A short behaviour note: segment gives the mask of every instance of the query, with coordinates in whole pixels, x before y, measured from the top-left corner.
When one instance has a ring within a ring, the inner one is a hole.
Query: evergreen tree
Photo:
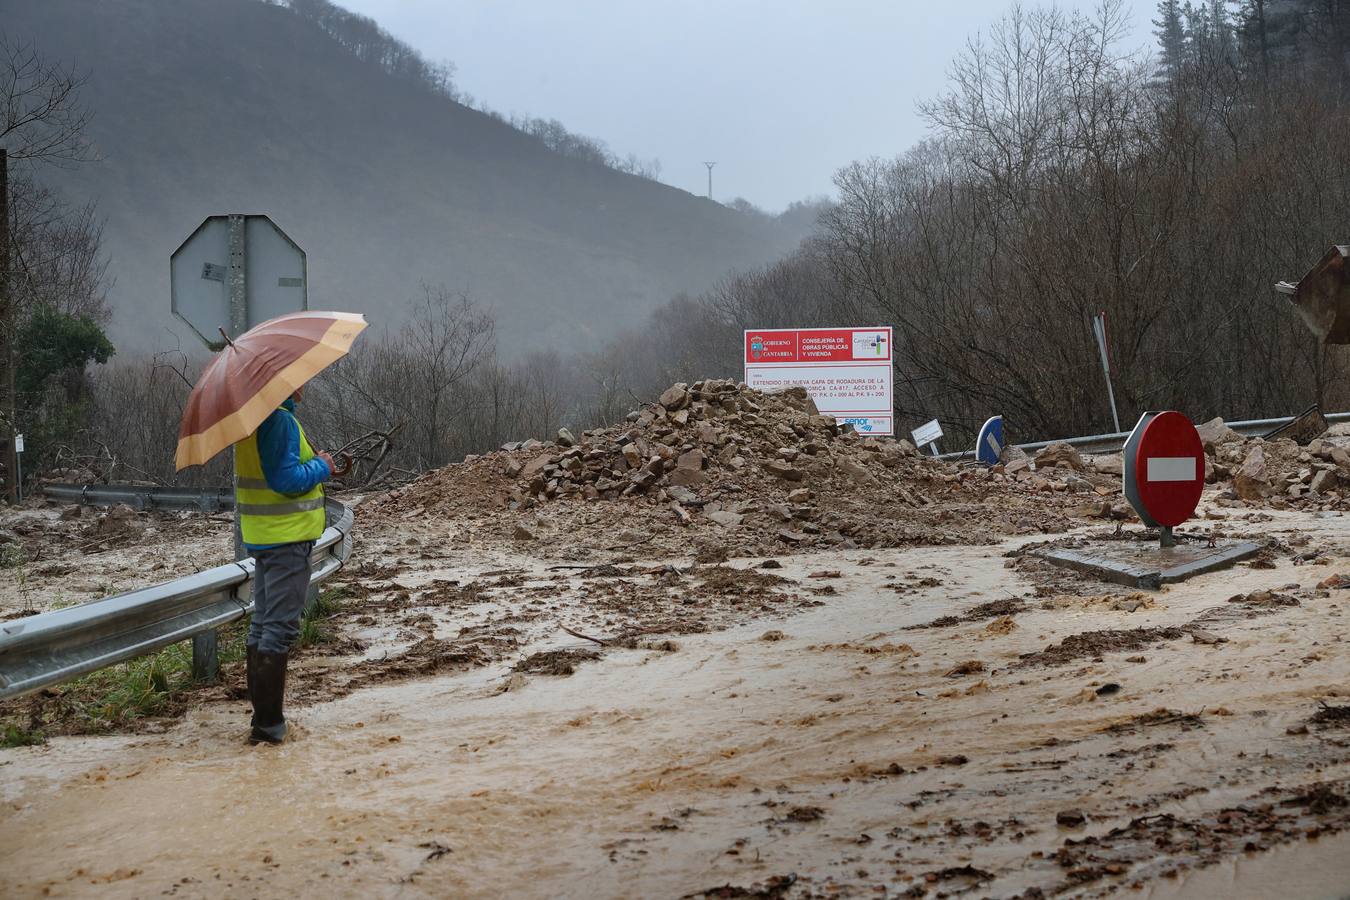
[[[1262,78],[1268,79],[1270,74],[1270,39],[1267,16],[1268,0],[1244,0],[1237,14],[1237,33],[1243,53],[1248,59],[1253,61]]]
[[[1174,82],[1178,80],[1185,57],[1186,34],[1183,24],[1183,12],[1178,0],[1160,0],[1157,9],[1159,18],[1153,20],[1160,50],[1159,65],[1161,72],[1168,82]]]

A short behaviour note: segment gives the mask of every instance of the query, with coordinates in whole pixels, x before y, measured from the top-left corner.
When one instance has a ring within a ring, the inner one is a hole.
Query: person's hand
[[[333,458],[329,453],[322,451],[315,453],[316,457],[324,461],[329,469],[330,477],[336,476],[337,472],[337,468]]]

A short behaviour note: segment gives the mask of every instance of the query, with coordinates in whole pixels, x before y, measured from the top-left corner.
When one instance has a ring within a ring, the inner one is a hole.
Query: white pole
[[[1116,433],[1120,432],[1121,428],[1115,400],[1107,351],[1105,331],[1105,314],[1103,312],[1092,317],[1093,332],[1097,342],[1106,382]]]

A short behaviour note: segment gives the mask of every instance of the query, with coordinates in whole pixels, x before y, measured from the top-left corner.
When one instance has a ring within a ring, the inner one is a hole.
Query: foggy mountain
[[[396,323],[426,283],[464,291],[497,316],[499,348],[568,350],[642,321],[644,314],[680,290],[700,291],[729,270],[770,260],[795,247],[810,223],[740,212],[665,185],[556,153],[500,120],[395,78],[351,54],[310,21],[259,0],[0,0],[0,28],[11,40],[32,41],[44,56],[89,74],[81,99],[94,115],[88,134],[100,159],[68,169],[45,168],[34,174],[76,204],[94,200],[106,222],[104,245],[114,282],[109,333],[120,351],[155,350],[196,341],[169,313],[168,256],[207,215],[232,212],[266,213],[307,252],[310,307],[363,311],[373,323]]]

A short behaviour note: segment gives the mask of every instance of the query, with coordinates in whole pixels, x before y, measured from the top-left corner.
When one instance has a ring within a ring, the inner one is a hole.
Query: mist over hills
[[[312,23],[279,6],[247,0],[0,0],[0,29],[12,40],[31,40],[41,53],[90,75],[81,97],[94,115],[88,134],[100,159],[67,169],[45,168],[34,174],[74,202],[96,201],[105,220],[104,247],[114,279],[109,333],[121,352],[195,345],[189,331],[169,314],[168,256],[206,215],[231,212],[267,213],[307,252],[310,306],[363,311],[376,324],[396,323],[426,282],[465,292],[495,315],[502,349],[573,348],[640,322],[648,311],[680,291],[700,291],[728,271],[774,259],[797,245],[810,222],[748,214],[661,184],[557,153],[498,119],[397,79],[355,57]]]

